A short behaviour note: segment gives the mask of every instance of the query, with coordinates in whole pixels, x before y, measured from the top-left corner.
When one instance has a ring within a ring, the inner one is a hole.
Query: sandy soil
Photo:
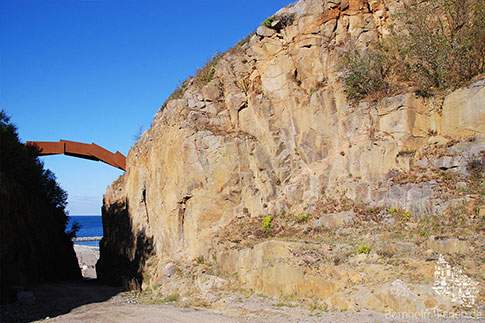
[[[86,246],[74,245],[75,249],[85,280],[81,281],[46,284],[32,287],[35,297],[35,303],[31,305],[8,304],[0,306],[0,322],[30,322],[34,321],[53,322],[141,322],[145,323],[158,322],[195,322],[199,323],[212,322],[230,323],[237,322],[273,322],[277,323],[290,322],[355,322],[359,323],[374,322],[438,322],[436,318],[425,320],[406,317],[394,317],[381,313],[367,311],[330,313],[326,312],[312,311],[304,308],[283,306],[277,304],[277,300],[256,296],[245,297],[240,295],[230,296],[208,308],[183,308],[167,304],[146,304],[132,292],[123,292],[118,288],[102,285],[92,278],[96,278],[95,265],[99,257],[99,248]],[[446,322],[463,322],[463,319],[440,320]]]
[[[29,322],[33,321],[54,322],[141,322],[145,323],[156,322],[222,322],[226,323],[239,322],[355,322],[359,323],[372,322],[437,322],[436,318],[428,320],[394,319],[384,314],[369,311],[328,313],[311,311],[300,307],[275,306],[276,302],[272,299],[255,296],[248,297],[234,296],[227,298],[225,304],[206,309],[182,308],[166,304],[140,304],[138,298],[133,293],[123,292],[116,288],[98,284],[95,279],[81,281],[57,283],[36,286],[32,288],[36,299],[34,305],[23,305],[13,304],[0,306],[0,322]],[[463,318],[445,321],[448,322],[464,322]]]
[[[384,318],[374,313],[332,313],[317,317],[304,317],[300,315],[295,316],[291,313],[294,309],[289,308],[284,311],[251,313],[235,313],[221,314],[185,308],[181,308],[170,305],[119,305],[110,306],[108,310],[97,305],[88,305],[75,310],[72,313],[47,321],[52,322],[71,322],[75,321],[84,322],[143,322],[147,323],[164,322],[196,322],[200,323],[219,322],[223,323],[250,322],[330,322],[387,322]]]
[[[8,304],[0,306],[0,322],[30,322],[34,321],[53,322],[141,322],[145,323],[158,322],[195,322],[199,323],[212,322],[230,323],[241,322],[273,322],[277,323],[296,322],[354,322],[358,323],[375,322],[438,322],[437,318],[425,320],[406,317],[394,317],[381,313],[368,311],[331,313],[305,309],[300,307],[281,306],[277,300],[256,296],[245,297],[240,295],[229,296],[207,308],[183,308],[167,304],[147,304],[135,294],[131,292],[123,292],[118,288],[102,285],[92,278],[96,278],[95,265],[99,257],[99,248],[75,245],[75,249],[85,280],[81,281],[54,283],[35,286],[31,287],[35,297],[35,303],[31,305]],[[463,319],[440,320],[446,322],[463,322]]]

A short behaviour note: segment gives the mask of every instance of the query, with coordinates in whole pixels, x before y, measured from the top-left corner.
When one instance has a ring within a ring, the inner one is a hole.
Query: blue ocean
[[[68,232],[72,228],[72,224],[75,222],[79,223],[81,226],[80,230],[77,232],[76,237],[94,237],[103,236],[102,217],[100,216],[91,216],[85,215],[87,216],[69,216],[69,221],[66,227]],[[99,247],[99,241],[84,241],[82,242],[74,242],[74,244],[79,245],[83,245]]]

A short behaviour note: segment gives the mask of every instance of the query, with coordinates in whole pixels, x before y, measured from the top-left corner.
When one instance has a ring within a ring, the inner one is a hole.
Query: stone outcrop
[[[217,260],[225,272],[238,272],[240,283],[254,290],[272,295],[289,294],[305,298],[314,296],[328,299],[327,305],[343,308],[404,309],[398,300],[392,301],[389,289],[415,290],[417,298],[410,297],[408,309],[425,304],[446,304],[427,293],[420,293],[416,284],[408,288],[396,275],[388,274],[376,288],[379,305],[371,306],[360,296],[351,296],[345,289],[353,285],[365,290],[362,275],[372,275],[369,268],[346,266],[341,275],[332,276],[338,269],[325,265],[326,274],[308,274],[306,268],[282,260],[282,265],[268,267],[264,255],[269,252],[275,259],[292,259],[287,250],[291,245],[286,242],[255,242],[248,249],[222,239],[226,231],[262,216],[281,214],[307,214],[320,219],[305,228],[350,229],[358,216],[343,209],[337,212],[321,211],[322,201],[354,201],[376,208],[394,207],[410,212],[414,220],[445,212],[453,203],[468,202],[475,197],[450,198],[439,179],[403,180],[403,174],[411,174],[419,169],[425,172],[456,172],[468,177],[473,163],[483,165],[485,149],[485,85],[482,80],[441,97],[421,97],[412,92],[368,102],[351,103],[346,98],[338,67],[341,55],[350,48],[364,50],[372,43],[389,34],[389,17],[402,4],[398,2],[302,0],[277,12],[272,27],[260,27],[255,34],[220,57],[214,65],[209,83],[201,86],[196,77],[185,83],[183,95],[168,101],[156,114],[151,127],[130,150],[127,159],[127,172],[109,187],[104,198],[103,216],[105,235],[101,244],[101,263],[99,277],[106,275],[122,261],[133,263],[137,258],[136,237],[140,234],[150,240],[150,257],[157,258],[150,265],[155,268],[168,259],[179,261],[200,257]],[[122,230],[118,223],[120,204],[123,218],[130,223]],[[142,257],[135,271],[142,273],[146,258]],[[111,265],[107,259],[119,259]],[[252,235],[241,238],[251,240]]]

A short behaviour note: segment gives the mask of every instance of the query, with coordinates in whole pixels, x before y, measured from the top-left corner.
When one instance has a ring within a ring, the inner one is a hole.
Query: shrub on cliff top
[[[376,93],[389,91],[392,82],[390,76],[395,76],[397,80],[408,82],[417,87],[419,91],[425,93],[433,89],[439,90],[458,87],[475,76],[485,72],[485,0],[437,0],[421,1],[413,0],[394,16],[395,24],[391,26],[392,32],[388,38],[376,45],[376,49],[365,52],[350,51],[345,54],[342,60],[343,81],[348,98],[356,100]]]
[[[384,55],[383,55],[377,51],[370,51],[363,53],[361,53],[355,50],[346,53],[343,58],[343,81],[347,96],[351,99],[357,100],[377,92],[386,92],[389,88],[389,83],[387,80],[387,76],[389,72],[389,65]]]
[[[206,64],[205,66],[197,71],[195,76],[193,78],[193,82],[195,86],[199,89],[200,89],[210,82],[213,78],[216,71],[216,65],[217,63],[223,55],[219,53],[216,53]]]
[[[283,14],[281,15],[273,16],[263,21],[262,25],[267,27],[270,28],[275,29],[278,31],[283,28],[293,24],[295,18],[295,14]],[[273,26],[273,22],[277,21],[277,26]]]
[[[197,89],[201,89],[201,88],[209,83],[213,78],[216,71],[215,67],[217,63],[223,55],[216,53],[205,65],[205,66],[198,70],[194,76],[188,79],[181,83],[175,90],[167,99],[163,104],[160,109],[161,111],[165,108],[167,104],[170,100],[181,99],[187,89],[191,83],[194,84]]]
[[[422,88],[451,88],[459,86],[464,82],[481,73],[485,72],[485,0],[441,0],[419,1],[414,0],[403,10],[396,15],[397,25],[402,28],[395,27],[392,36],[389,41],[389,47],[394,49],[398,55],[393,55],[397,60],[399,71],[402,77],[413,82]]]
[[[275,20],[274,17],[270,17],[263,21],[262,25],[267,27],[270,28],[272,27],[272,24],[274,21]]]

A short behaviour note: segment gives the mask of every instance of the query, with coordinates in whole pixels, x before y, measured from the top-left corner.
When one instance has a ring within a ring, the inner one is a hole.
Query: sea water
[[[72,224],[75,222],[79,223],[81,226],[80,230],[77,232],[76,237],[99,237],[103,236],[102,218],[101,216],[83,215],[76,216],[69,216],[69,221],[66,227],[68,232],[72,228]],[[99,247],[99,241],[84,241],[80,242],[73,242],[77,245],[81,245]]]

